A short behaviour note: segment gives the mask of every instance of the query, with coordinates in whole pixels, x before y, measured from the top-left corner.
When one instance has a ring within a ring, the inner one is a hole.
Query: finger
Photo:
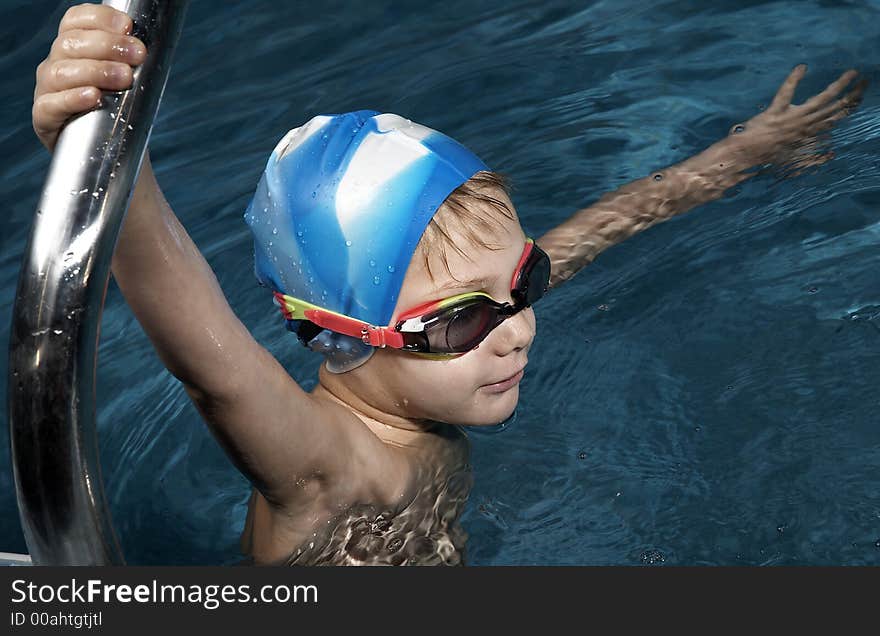
[[[805,74],[807,68],[805,64],[800,64],[793,69],[781,86],[767,110],[770,111],[775,111],[783,109],[790,105],[792,99],[797,85]]]
[[[135,65],[142,63],[146,56],[146,49],[143,43],[138,38],[96,30],[72,30],[60,35],[53,43],[50,53],[50,59],[68,59],[86,58],[100,60],[120,61]]]
[[[95,87],[78,87],[59,92],[44,94],[35,100],[32,111],[33,127],[38,136],[42,138],[48,136],[57,136],[58,129],[71,117],[80,113],[88,111],[100,105],[100,91]]]
[[[66,31],[83,29],[84,30],[93,29],[110,31],[116,33],[127,34],[131,32],[132,24],[131,18],[125,13],[107,5],[84,4],[69,8],[60,22],[58,31],[59,35]]]
[[[42,76],[38,78],[39,94],[62,91],[70,88],[94,86],[103,90],[118,91],[125,90],[131,87],[133,76],[132,67],[125,63],[83,59],[63,59],[52,62],[48,67],[41,69]]]
[[[804,121],[808,124],[814,124],[823,120],[836,121],[848,115],[858,107],[862,100],[864,91],[868,83],[864,78],[848,93],[843,97],[822,109],[810,114]]]
[[[859,74],[854,70],[848,70],[840,76],[837,80],[833,82],[822,92],[806,101],[802,106],[807,112],[820,108],[843,91],[843,89]]]

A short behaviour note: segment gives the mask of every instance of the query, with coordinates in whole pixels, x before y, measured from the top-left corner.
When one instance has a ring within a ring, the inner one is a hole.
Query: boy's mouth
[[[511,376],[490,384],[482,385],[480,389],[490,393],[496,393],[505,391],[511,388],[521,380],[524,374],[525,365],[521,369]]]

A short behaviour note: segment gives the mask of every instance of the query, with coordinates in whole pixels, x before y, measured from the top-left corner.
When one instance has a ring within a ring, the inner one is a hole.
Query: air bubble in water
[[[345,243],[347,247],[350,247],[352,245],[352,241],[348,240]]]
[[[395,268],[393,265],[389,265],[388,267],[387,265],[387,270],[389,273],[393,273],[395,272]]]
[[[379,276],[375,276],[373,279],[373,283],[374,285],[378,285],[380,284],[380,280]]]

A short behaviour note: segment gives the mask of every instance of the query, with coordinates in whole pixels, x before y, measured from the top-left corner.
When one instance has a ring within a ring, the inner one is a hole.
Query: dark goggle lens
[[[503,319],[497,307],[484,299],[478,299],[473,302],[455,308],[454,315],[433,328],[427,327],[426,332],[432,352],[461,353],[469,351],[478,345]]]
[[[512,294],[517,303],[529,306],[541,298],[548,288],[551,269],[550,259],[545,252],[535,245],[522,269],[517,285]]]

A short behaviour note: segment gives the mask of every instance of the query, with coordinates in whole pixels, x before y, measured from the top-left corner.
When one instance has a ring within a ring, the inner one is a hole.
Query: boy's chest
[[[374,502],[355,502],[340,509],[335,503],[319,498],[279,515],[255,490],[251,499],[247,522],[242,537],[242,550],[252,555],[256,563],[299,565],[328,564],[459,564],[463,563],[466,535],[458,523],[472,486],[472,474],[469,462],[469,445],[463,433],[447,431],[445,436],[434,439],[432,445],[420,450],[408,483],[400,489],[409,493],[405,501],[396,507]]]

